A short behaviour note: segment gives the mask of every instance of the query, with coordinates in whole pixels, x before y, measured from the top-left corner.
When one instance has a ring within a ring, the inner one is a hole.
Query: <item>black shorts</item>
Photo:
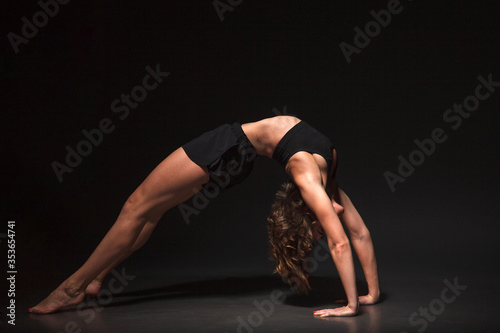
[[[213,184],[206,189],[210,191],[210,187],[217,186],[219,190],[224,190],[242,182],[250,173],[253,167],[253,163],[257,155],[255,149],[243,131],[239,123],[233,123],[232,125],[226,124],[220,126],[215,129],[205,133],[182,146],[188,156],[192,161],[200,166],[206,166],[208,169],[210,180]]]

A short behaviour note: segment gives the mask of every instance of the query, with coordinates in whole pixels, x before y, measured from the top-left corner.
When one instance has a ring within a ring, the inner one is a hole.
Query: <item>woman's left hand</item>
[[[326,309],[315,311],[314,312],[314,316],[320,317],[339,316],[353,316],[357,314],[357,311],[352,310],[349,306],[343,306],[345,307],[341,307],[333,309]]]

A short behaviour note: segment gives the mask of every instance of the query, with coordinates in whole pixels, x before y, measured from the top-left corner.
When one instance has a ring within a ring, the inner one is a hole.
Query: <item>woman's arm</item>
[[[340,204],[344,207],[344,212],[342,215],[342,222],[348,231],[351,242],[352,245],[362,266],[368,287],[368,295],[360,296],[359,300],[360,304],[373,304],[379,301],[380,293],[377,265],[374,249],[370,233],[363,220],[348,196],[342,189],[338,188],[338,195],[340,200]]]
[[[311,163],[299,163],[300,167],[296,168],[290,167],[289,172],[298,187],[305,202],[316,216],[322,227],[327,237],[330,251],[346,293],[348,304],[344,307],[333,309],[326,309],[314,312],[318,316],[348,316],[357,314],[359,306],[356,285],[356,279],[353,261],[352,253],[349,240],[327,194],[321,182],[321,175],[315,162],[311,159]]]

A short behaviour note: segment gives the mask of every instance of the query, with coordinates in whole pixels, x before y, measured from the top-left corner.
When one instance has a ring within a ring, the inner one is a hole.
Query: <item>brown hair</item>
[[[294,183],[289,182],[283,184],[276,194],[276,199],[272,207],[268,220],[267,228],[271,247],[271,260],[277,263],[275,272],[280,274],[288,283],[297,289],[306,293],[310,288],[308,278],[310,273],[306,262],[315,243],[313,236],[311,226],[314,218],[306,212],[306,206],[298,188]]]

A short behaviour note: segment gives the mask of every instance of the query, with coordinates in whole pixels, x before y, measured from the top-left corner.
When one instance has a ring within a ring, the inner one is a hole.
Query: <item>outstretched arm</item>
[[[333,309],[326,309],[314,312],[316,316],[349,316],[357,314],[359,307],[355,273],[352,254],[349,240],[336,213],[333,208],[332,204],[321,183],[321,177],[319,172],[307,171],[302,170],[302,172],[291,172],[293,180],[297,185],[305,202],[316,216],[322,227],[327,237],[330,251],[346,293],[348,304],[344,307]]]
[[[379,301],[380,293],[377,265],[373,244],[370,233],[363,220],[348,196],[342,189],[338,188],[338,196],[340,203],[344,208],[344,212],[342,215],[342,221],[348,232],[353,247],[361,264],[368,286],[368,295],[360,296],[359,300],[360,304],[373,304]]]

